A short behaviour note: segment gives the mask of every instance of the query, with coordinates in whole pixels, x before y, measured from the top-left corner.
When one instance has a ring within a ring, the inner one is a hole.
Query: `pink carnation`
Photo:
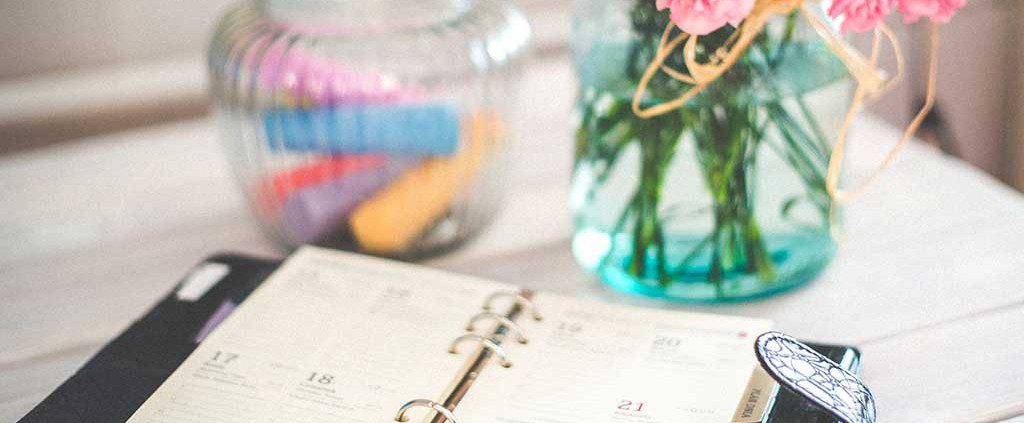
[[[958,9],[966,5],[967,0],[898,0],[898,11],[903,14],[906,22],[911,23],[918,21],[922,17],[927,17],[936,22],[949,22]]]
[[[873,29],[888,16],[895,0],[835,0],[832,4],[828,12],[830,16],[834,18],[843,17],[842,31],[846,32],[852,30],[856,32],[865,32]]]
[[[656,4],[659,10],[670,9],[670,15],[673,22],[682,30],[693,35],[706,35],[728,24],[736,26],[748,15],[754,6],[755,0],[657,0]]]

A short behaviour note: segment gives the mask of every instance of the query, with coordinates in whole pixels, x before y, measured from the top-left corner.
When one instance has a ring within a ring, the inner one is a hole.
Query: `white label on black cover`
[[[187,276],[176,293],[176,298],[180,301],[194,302],[198,300],[229,273],[231,267],[226,264],[220,263],[207,262],[202,264],[191,271]]]

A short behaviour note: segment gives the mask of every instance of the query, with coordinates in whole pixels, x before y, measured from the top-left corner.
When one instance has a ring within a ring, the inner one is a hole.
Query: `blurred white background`
[[[113,131],[202,116],[207,110],[203,54],[214,21],[234,0],[123,1],[103,0],[6,0],[0,4],[0,131],[0,155]],[[1024,187],[1024,29],[1024,5],[1015,0],[970,0],[969,6],[943,32],[940,99],[936,114],[921,135],[950,154],[957,155],[1018,188]],[[896,91],[871,110],[897,126],[907,122],[920,102],[923,88],[925,28],[920,25],[900,30],[911,66],[911,77]],[[535,55],[567,54],[572,2],[567,0],[525,0],[518,2],[530,15],[536,32]]]

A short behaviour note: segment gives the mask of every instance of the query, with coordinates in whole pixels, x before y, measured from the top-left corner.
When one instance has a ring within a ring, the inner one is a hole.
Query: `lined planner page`
[[[510,286],[402,264],[309,247],[304,247],[290,258],[215,331],[196,350],[128,421],[132,423],[253,423],[341,423],[390,421],[400,406],[410,399],[440,397],[463,365],[466,357],[446,353],[451,340],[462,333],[467,320],[478,311],[489,294]]]
[[[546,318],[538,323],[525,318],[519,320],[530,342],[525,345],[505,342],[514,363],[510,369],[495,364],[483,372],[456,411],[461,420],[476,423],[664,423],[731,422],[756,363],[753,353],[753,339],[770,328],[770,322],[756,319],[636,308],[582,301],[541,293],[534,301]]]

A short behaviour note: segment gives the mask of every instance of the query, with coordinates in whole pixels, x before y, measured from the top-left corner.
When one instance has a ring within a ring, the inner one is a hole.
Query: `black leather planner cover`
[[[222,253],[211,257],[205,261],[229,265],[229,272],[195,302],[179,300],[175,294],[177,288],[162,300],[149,312],[103,348],[87,363],[20,421],[24,423],[98,423],[126,421],[134,412],[190,354],[196,347],[196,337],[210,318],[226,300],[242,301],[278,266],[278,262]]]
[[[80,369],[22,419],[20,423],[118,423],[126,421],[134,412],[192,352],[198,344],[197,338],[215,314],[223,313],[224,304],[240,304],[281,262],[232,254],[220,254],[209,258],[203,263],[219,263],[227,266],[228,273],[194,301],[180,300],[177,294],[181,284],[146,314],[103,348]],[[767,423],[793,422],[830,423],[835,420],[816,410],[813,405],[783,390],[778,396]],[[859,353],[850,347],[818,345],[811,346],[852,371],[856,371],[859,364]]]

